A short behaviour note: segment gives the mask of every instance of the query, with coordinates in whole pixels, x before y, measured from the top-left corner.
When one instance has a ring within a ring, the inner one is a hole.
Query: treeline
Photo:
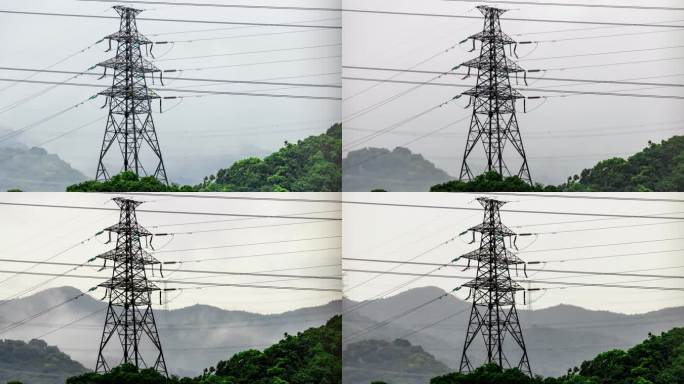
[[[612,384],[684,384],[684,328],[676,328],[659,336],[650,335],[646,341],[626,351],[614,350],[602,353],[592,360],[583,362],[580,366],[568,371],[567,375],[557,378],[544,378],[538,377],[530,378],[517,369],[503,370],[495,365],[482,366],[470,374],[453,373],[431,379],[430,384]]]
[[[124,172],[104,182],[98,181],[88,181],[67,187],[67,192],[128,192],[132,191],[145,192],[243,192],[250,191],[273,192],[299,192],[304,191],[327,192],[336,192],[341,190],[342,178],[341,164],[342,132],[342,124],[335,124],[323,134],[306,138],[295,143],[286,143],[280,150],[262,159],[250,158],[235,162],[228,168],[219,170],[216,174],[204,178],[203,182],[196,186],[166,185],[151,177],[139,177],[131,172]]]
[[[675,136],[667,140],[663,141],[659,144],[649,142],[649,146],[642,151],[626,159],[614,158],[602,161],[592,168],[583,170],[580,174],[568,177],[566,183],[556,186],[545,186],[541,184],[529,185],[516,176],[505,178],[495,172],[486,173],[469,182],[453,181],[433,186],[430,191],[437,192],[495,192],[499,191],[516,192],[649,192],[684,191],[684,136]]]
[[[342,362],[341,355],[342,323],[341,316],[335,316],[323,326],[309,329],[296,335],[287,335],[278,343],[262,351],[250,350],[238,353],[227,360],[218,362],[217,366],[206,369],[203,374],[195,378],[183,378],[173,377],[168,379],[152,369],[138,370],[133,366],[122,365],[105,374],[88,373],[67,379],[66,384],[341,384],[342,380],[341,366]]]

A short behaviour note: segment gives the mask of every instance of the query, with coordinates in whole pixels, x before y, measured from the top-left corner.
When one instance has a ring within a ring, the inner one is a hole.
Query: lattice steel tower
[[[138,32],[135,18],[142,10],[120,6],[113,7],[120,16],[120,27],[119,31],[106,37],[111,47],[112,41],[118,43],[115,57],[98,64],[98,66],[103,67],[106,75],[107,69],[113,70],[113,79],[112,86],[98,94],[108,97],[105,106],[110,106],[96,176],[96,180],[106,180],[111,177],[104,164],[104,159],[114,143],[118,144],[123,160],[122,171],[131,171],[140,176],[151,175],[167,185],[168,181],[151,111],[151,101],[160,98],[155,92],[148,89],[146,75],[150,73],[153,80],[155,73],[160,73],[161,82],[161,71],[142,56],[142,46],[148,53],[153,42]],[[142,163],[143,147],[146,143],[155,167],[146,170]]]
[[[473,51],[475,47],[475,40],[481,43],[480,56],[460,65],[468,68],[467,78],[473,69],[478,70],[476,86],[462,94],[470,97],[473,111],[459,179],[470,181],[475,177],[469,159],[475,147],[481,142],[484,148],[487,163],[486,172],[494,171],[504,176],[516,175],[531,185],[532,181],[516,116],[516,100],[525,98],[511,86],[510,75],[526,72],[506,55],[505,48],[510,48],[517,43],[502,31],[499,18],[506,10],[485,6],[477,6],[485,18],[483,31],[469,37],[473,42]],[[522,163],[517,173],[511,173],[504,159],[504,152],[509,142]]]
[[[96,372],[105,372],[111,369],[104,355],[104,350],[116,335],[119,339],[123,352],[122,358],[117,364],[129,363],[139,368],[152,368],[164,375],[168,376],[166,365],[151,303],[151,293],[160,289],[146,279],[146,267],[160,264],[155,258],[142,249],[141,239],[150,237],[151,233],[137,222],[135,209],[142,202],[121,198],[113,199],[121,209],[119,223],[104,230],[117,235],[116,248],[98,256],[105,264],[109,261],[113,263],[113,270],[111,279],[99,285],[107,290],[106,296],[109,302],[96,365]],[[148,365],[143,355],[153,356],[154,361],[153,365]],[[142,347],[154,350],[154,353],[144,352]]]
[[[468,260],[468,266],[473,261],[477,262],[477,273],[475,278],[462,286],[470,288],[470,296],[473,300],[460,366],[460,372],[469,372],[473,370],[473,342],[481,335],[486,351],[485,363],[494,363],[503,368],[516,367],[531,377],[531,370],[516,307],[516,292],[525,290],[511,279],[510,267],[525,263],[513,253],[506,248],[505,241],[517,235],[501,222],[499,209],[505,202],[487,198],[479,198],[478,200],[485,210],[483,223],[468,230],[481,235],[480,248],[462,256]],[[513,366],[507,358],[513,355],[512,350],[516,350],[516,361]],[[505,344],[506,336],[510,336],[513,341]]]

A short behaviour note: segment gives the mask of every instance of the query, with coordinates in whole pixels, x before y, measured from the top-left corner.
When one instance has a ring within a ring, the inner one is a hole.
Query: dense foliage
[[[123,172],[107,181],[88,181],[67,187],[68,192],[240,192],[260,191],[265,192],[307,191],[312,192],[336,192],[341,190],[341,161],[342,128],[340,124],[335,124],[324,134],[309,137],[296,143],[285,143],[285,147],[263,159],[251,158],[238,161],[228,168],[219,170],[216,175],[207,176],[200,185],[194,186],[165,185],[152,177],[139,177],[131,172]]]
[[[196,187],[184,186],[180,186],[173,184],[168,186],[151,176],[141,177],[130,171],[126,171],[114,176],[110,180],[104,181],[96,181],[92,180],[77,184],[67,187],[67,192],[191,192],[196,191]]]
[[[511,192],[554,192],[558,189],[549,185],[545,187],[540,184],[531,186],[516,176],[505,178],[496,172],[493,171],[477,176],[474,180],[467,182],[456,180],[433,186],[430,192],[498,192],[502,191]]]
[[[430,384],[584,384],[684,384],[684,328],[676,328],[659,336],[650,335],[646,341],[626,351],[614,350],[602,353],[592,360],[583,362],[580,366],[569,371],[567,375],[559,378],[529,378],[517,369],[505,371],[495,365],[483,366],[469,374],[452,373],[431,379]]]
[[[630,192],[641,191],[684,191],[684,136],[675,136],[658,144],[649,142],[649,146],[642,151],[626,159],[614,158],[602,161],[592,168],[583,170],[580,175],[568,179],[568,183],[560,187],[568,191],[603,191],[607,192],[614,191]]]
[[[432,355],[423,350],[421,346],[412,345],[408,340],[397,339],[392,342],[381,340],[365,340],[347,345],[343,353],[343,373],[345,380],[354,383],[366,383],[381,379],[392,384],[403,384],[424,383],[434,375],[449,372],[449,367],[439,361]]]
[[[206,370],[204,374],[196,378],[172,378],[168,380],[153,370],[138,370],[134,367],[123,365],[106,374],[89,373],[68,379],[66,384],[232,384],[342,384],[341,363],[341,343],[342,335],[341,316],[335,316],[323,326],[309,329],[295,336],[286,334],[280,342],[262,351],[250,350],[238,353],[226,361],[220,361],[216,366]]]
[[[288,191],[299,192],[304,191],[327,192],[336,192],[341,190],[342,171],[341,170],[342,128],[341,124],[334,124],[325,134],[309,137],[294,144],[286,142],[284,147],[263,159],[250,158],[236,162],[230,168],[219,170],[216,175],[206,178],[203,184],[199,186],[202,191],[259,191],[270,192]]]
[[[28,342],[13,340],[0,340],[0,382],[4,383],[8,381],[23,382],[34,384],[62,384],[67,377],[86,372],[87,369],[54,346],[49,346],[43,340],[32,340]]]
[[[364,192],[376,189],[382,189],[390,191],[417,192],[426,192],[433,185],[451,180],[452,177],[419,154],[414,154],[407,148],[397,147],[393,150],[381,148],[365,148],[349,152],[343,160],[343,191],[359,191]]]

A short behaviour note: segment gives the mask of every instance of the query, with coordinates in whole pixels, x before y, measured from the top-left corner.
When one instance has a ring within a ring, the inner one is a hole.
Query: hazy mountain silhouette
[[[413,154],[408,148],[398,147],[391,151],[383,148],[366,148],[349,152],[343,160],[343,191],[352,191],[366,192],[376,189],[383,189],[388,191],[409,192],[427,192],[434,185],[443,183],[455,179],[419,154]]]
[[[5,191],[9,189],[20,189],[24,191],[63,191],[69,185],[86,180],[86,176],[66,162],[57,155],[48,153],[45,149],[38,147],[30,147],[15,140],[11,139],[0,143],[0,191]],[[13,131],[0,129],[0,137],[9,134]]]
[[[558,376],[585,360],[591,359],[601,352],[616,348],[622,349],[638,344],[646,338],[649,332],[656,334],[684,324],[684,307],[671,308],[638,315],[628,315],[604,311],[593,311],[574,306],[560,305],[530,312],[520,305],[519,312],[531,364],[534,372],[546,376]],[[346,350],[351,344],[364,340],[384,340],[407,339],[414,345],[422,346],[425,351],[454,369],[458,369],[469,312],[470,304],[452,296],[448,296],[385,326],[355,338],[346,339],[344,345]],[[348,300],[343,301],[344,320],[344,335],[351,335],[379,322],[440,296],[444,291],[435,287],[416,288],[360,307],[356,311],[350,312],[358,303]],[[453,317],[417,333],[413,331],[450,316]],[[344,381],[348,384],[356,384],[356,381]],[[394,362],[388,362],[388,367],[393,366]]]
[[[154,309],[167,364],[171,373],[188,376],[198,375],[204,369],[230,357],[235,353],[249,349],[263,349],[280,340],[284,333],[295,334],[306,329],[324,324],[341,310],[340,301],[334,301],[324,306],[300,309],[280,314],[267,315],[238,311],[231,311],[205,305],[198,305],[170,311]],[[36,338],[44,339],[51,345],[55,345],[88,368],[94,367],[104,319],[106,304],[96,298],[86,295],[24,325],[4,334],[3,338],[25,340]],[[51,307],[81,293],[82,292],[70,286],[50,289],[4,304],[0,313],[0,327],[28,317],[46,308]],[[95,314],[57,332],[41,337],[45,333],[93,313]]]

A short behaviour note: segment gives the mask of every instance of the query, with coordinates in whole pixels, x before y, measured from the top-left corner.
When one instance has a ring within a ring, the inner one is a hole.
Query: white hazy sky
[[[177,100],[165,100],[163,113],[154,115],[157,130],[169,177],[172,181],[195,182],[236,160],[249,156],[267,154],[282,146],[284,141],[295,142],[310,135],[321,133],[340,119],[340,101],[220,95],[186,99],[179,104]],[[206,24],[150,21],[142,21],[138,22],[139,31],[154,41],[196,40],[154,47],[156,65],[163,70],[183,69],[179,76],[228,80],[262,80],[293,83],[340,84],[341,29],[319,29]],[[0,14],[0,40],[3,50],[0,66],[41,69],[85,48],[119,29],[118,20]],[[175,6],[141,6],[145,10],[138,17],[264,23],[299,23],[309,25],[340,25],[340,12],[268,10]],[[48,85],[22,84],[0,92],[0,129],[19,129],[84,100],[98,92],[98,88],[61,86],[5,112],[4,107],[46,89]],[[100,121],[45,145],[46,149],[57,154],[89,177],[94,177],[105,124]],[[30,145],[37,145],[107,114],[100,108],[105,99],[98,98],[60,117],[35,127],[17,139]],[[0,9],[28,11],[70,13],[104,16],[117,16],[110,3],[84,2],[73,0],[7,0],[0,3]],[[281,86],[204,83],[168,80],[179,73],[167,74],[166,87],[216,91],[250,92],[340,97],[340,88],[296,88]],[[108,43],[104,42],[52,68],[56,70],[83,71],[113,56],[115,52],[104,53]],[[103,90],[111,84],[111,78],[97,80],[99,76],[82,76],[71,83],[101,84]],[[42,73],[31,80],[63,81],[72,75]],[[0,70],[0,78],[23,79],[30,73]],[[319,0],[316,5],[339,8],[339,0]],[[288,5],[310,6],[309,1],[288,1]],[[172,92],[159,91],[162,96],[181,96]],[[10,83],[0,81],[0,90]],[[275,5],[285,5],[279,1],[269,1]],[[98,67],[91,73],[102,74]],[[193,56],[217,56],[187,59]]]
[[[531,196],[497,196],[510,202],[502,209],[502,222],[517,233],[568,231],[574,232],[541,234],[535,237],[518,238],[519,257],[528,262],[540,261],[546,264],[530,266],[543,269],[637,273],[684,276],[684,241],[682,220],[615,218],[505,212],[504,209],[630,215],[666,215],[683,218],[684,210],[680,194],[592,194],[592,196],[633,197],[652,199],[680,199],[676,202],[597,200]],[[357,205],[346,204],[343,213],[343,257],[407,261],[449,239],[482,221],[482,211],[474,211]],[[570,304],[596,310],[607,310],[625,313],[640,313],[684,304],[684,292],[588,287],[559,289],[557,285],[540,284],[532,284],[533,288],[553,288],[542,292],[533,292],[533,308],[537,309],[562,304]],[[345,200],[456,207],[482,208],[476,200],[481,194],[393,193],[345,193]],[[345,271],[345,296],[358,301],[372,298],[416,278],[411,276],[382,275]],[[639,277],[583,276],[572,274],[528,271],[529,279],[568,282],[594,282],[684,288],[684,279],[655,280]],[[468,234],[413,261],[444,264],[478,247],[480,243],[468,244],[472,237]],[[392,295],[420,286],[436,286],[449,291],[474,277],[475,271],[449,267],[434,274],[460,276],[468,279],[425,277],[395,291]],[[396,265],[343,260],[343,269],[388,271]],[[393,270],[397,272],[427,273],[436,267],[405,265]],[[590,260],[558,261],[570,259],[622,255],[648,252],[644,255],[622,256]],[[642,241],[650,242],[624,245],[605,245],[609,244]],[[466,289],[455,294],[462,300],[468,295]],[[615,226],[633,226],[628,228],[606,229]]]
[[[569,96],[527,101],[528,114],[517,113],[533,179],[545,183],[558,183],[603,159],[633,154],[644,148],[649,140],[658,141],[683,132],[682,100],[597,96]],[[502,20],[502,29],[517,41],[554,40],[631,33],[627,36],[560,41],[518,46],[519,64],[526,69],[548,69],[542,77],[605,80],[624,80],[681,84],[684,74],[681,70],[684,53],[684,29],[543,23]],[[460,41],[482,30],[482,20],[370,14],[345,12],[343,16],[343,65],[408,69],[431,57],[436,57],[413,69],[444,72],[478,55],[479,49],[470,53],[470,41],[458,46],[446,53],[439,54]],[[343,120],[345,124],[345,143],[350,143],[438,105],[465,90],[457,87],[423,86],[358,117],[353,114],[409,89],[415,85],[343,80]],[[391,148],[402,146],[422,135],[459,120],[465,120],[408,146],[451,174],[458,176],[472,109],[465,109],[468,100],[463,98],[371,140],[345,147],[345,152],[369,146]],[[512,9],[503,17],[549,19],[682,24],[684,11],[669,11],[508,5],[501,7]],[[443,1],[387,0],[345,0],[344,8],[378,9],[393,11],[482,16],[473,3]],[[682,88],[626,85],[583,84],[530,79],[529,87],[581,91],[602,91],[683,96]],[[343,76],[387,79],[396,73],[345,68]],[[446,76],[435,82],[474,86],[477,77],[461,80],[459,76]],[[430,74],[401,74],[393,80],[426,81],[436,76]],[[648,5],[679,6],[681,1],[663,1]],[[523,91],[526,96],[560,96],[556,94]],[[609,4],[644,4],[644,2],[604,1]],[[649,51],[602,54],[608,52],[643,49]],[[479,146],[472,159],[484,159]],[[631,61],[649,61],[639,64],[613,64]],[[586,65],[593,68],[558,69]],[[517,108],[522,111],[522,101]]]
[[[158,237],[154,239],[155,257],[162,261],[184,261],[181,265],[166,265],[164,277],[169,280],[231,284],[249,284],[340,289],[341,280],[295,280],[280,277],[236,276],[173,272],[177,269],[210,271],[255,272],[280,271],[274,274],[326,276],[340,276],[341,221],[233,217],[139,212],[138,222],[154,233],[195,231],[192,235],[176,235],[172,238]],[[33,261],[46,260],[118,221],[118,211],[103,211],[0,205],[0,223],[5,239],[0,258]],[[174,309],[196,304],[204,304],[227,309],[266,313],[278,313],[304,307],[321,305],[340,298],[340,293],[330,292],[282,290],[233,287],[197,289],[169,293],[169,308]],[[191,197],[145,196],[134,197],[145,202],[138,209],[266,215],[300,215],[319,218],[340,218],[339,203],[319,203],[232,200]],[[52,287],[73,286],[84,291],[111,277],[111,270],[97,271],[102,263],[98,261],[91,267],[83,267],[68,274],[98,276],[97,280],[63,277],[52,281],[46,276],[15,276],[0,272],[0,299],[6,299],[23,290],[42,284],[36,291]],[[0,202],[116,208],[111,195],[101,194],[34,193],[1,193]],[[112,248],[115,244],[104,244],[108,237],[104,234],[54,258],[52,262],[81,263]],[[31,272],[63,273],[73,267],[24,264],[2,261],[1,271],[23,271],[31,267]],[[310,193],[306,194],[288,194],[289,198],[303,197],[308,199],[337,200],[340,195],[332,193]],[[213,246],[231,246],[226,248],[175,251]],[[277,197],[273,194],[260,193],[258,198]],[[91,294],[98,299],[105,293],[100,290]],[[167,287],[197,287],[169,283]],[[231,196],[256,196],[250,195],[231,194]],[[272,244],[245,245],[267,242]],[[208,221],[212,223],[189,224]],[[212,261],[197,261],[218,258]]]

